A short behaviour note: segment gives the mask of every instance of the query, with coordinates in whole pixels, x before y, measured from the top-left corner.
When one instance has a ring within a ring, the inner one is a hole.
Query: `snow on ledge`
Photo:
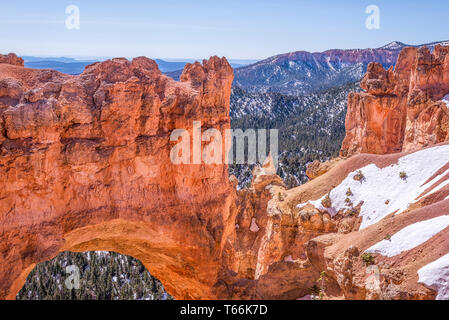
[[[313,299],[312,295],[306,295],[306,296],[299,298],[295,299],[299,301],[300,300],[313,300]]]
[[[412,204],[417,201],[417,197],[445,175],[439,175],[426,184],[426,181],[431,177],[449,161],[449,145],[444,145],[421,150],[417,152],[401,157],[397,163],[384,168],[380,168],[373,164],[368,165],[351,173],[335,188],[330,193],[330,197],[332,204],[332,208],[326,209],[321,205],[321,201],[325,196],[315,201],[308,201],[321,211],[326,211],[333,216],[339,211],[348,209],[348,204],[344,201],[349,198],[354,206],[356,206],[363,201],[363,205],[361,206],[360,215],[363,218],[360,230],[378,222],[390,214],[394,213],[398,214],[406,210]],[[357,181],[353,179],[359,170],[363,173],[364,178],[363,181]],[[401,171],[406,173],[406,179],[401,179],[400,175]],[[350,187],[353,195],[348,197],[346,193]],[[304,207],[304,204],[299,204],[298,208]]]
[[[449,109],[449,94],[447,94],[447,96],[446,94],[442,100],[447,106]]]
[[[418,282],[426,285],[436,290],[438,293],[435,300],[449,300],[449,254],[446,255],[429,264],[418,270],[418,274],[419,278]]]
[[[377,253],[388,257],[392,257],[416,247],[427,241],[440,232],[449,226],[449,214],[431,219],[412,224],[404,228],[392,236],[390,240],[383,240],[366,250],[366,252]]]

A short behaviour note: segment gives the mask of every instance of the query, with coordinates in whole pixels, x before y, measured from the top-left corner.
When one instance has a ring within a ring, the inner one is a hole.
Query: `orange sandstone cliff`
[[[439,296],[441,283],[433,284],[421,270],[449,252],[449,240],[446,229],[437,230],[425,241],[404,248],[366,252],[384,239],[392,247],[401,231],[418,223],[442,216],[449,211],[449,146],[444,143],[415,152],[421,146],[442,142],[445,110],[443,105],[445,73],[445,48],[437,48],[433,55],[424,49],[404,49],[394,72],[372,64],[363,83],[367,93],[350,95],[347,125],[348,133],[342,149],[343,154],[405,152],[392,155],[357,154],[346,160],[337,159],[325,169],[315,168],[314,180],[297,188],[286,190],[270,158],[262,166],[254,168],[252,185],[247,189],[237,190],[235,177],[228,178],[227,165],[186,164],[176,165],[170,161],[171,131],[185,128],[192,134],[192,121],[201,121],[203,130],[216,127],[222,133],[229,128],[229,101],[233,72],[226,59],[214,58],[186,66],[179,82],[162,75],[154,61],[146,58],[116,59],[91,65],[78,77],[47,70],[26,69],[12,56],[0,59],[0,299],[13,299],[36,264],[54,257],[61,251],[81,251],[104,250],[130,255],[142,261],[151,273],[162,281],[168,292],[178,299],[311,299],[433,299]],[[373,198],[367,190],[385,190]],[[423,114],[429,107],[433,110],[427,118]],[[426,164],[428,158],[435,159],[431,165]],[[392,191],[386,189],[387,184],[395,187]]]
[[[379,63],[371,63],[368,67],[367,73],[360,86],[366,91],[359,93],[350,93],[348,100],[348,110],[346,120],[346,134],[341,151],[341,156],[347,156],[359,153],[367,153],[384,154],[416,150],[429,145],[435,144],[449,140],[449,109],[447,104],[442,101],[449,92],[449,47],[436,46],[433,53],[427,47],[417,48],[404,48],[400,54],[396,66],[386,71]]]
[[[192,136],[193,121],[201,121],[202,129],[215,128],[222,133],[230,127],[229,104],[233,72],[226,59],[214,57],[202,63],[187,64],[179,82],[162,75],[154,61],[141,57],[131,61],[121,58],[91,65],[79,76],[70,76],[50,70],[34,70],[25,68],[10,54],[0,65],[0,179],[0,298],[13,299],[34,266],[38,263],[52,258],[62,251],[108,250],[130,255],[142,261],[151,273],[162,281],[168,292],[178,299],[237,298],[294,298],[305,295],[315,280],[316,274],[307,263],[282,264],[283,252],[294,242],[297,232],[293,230],[293,238],[284,244],[275,243],[267,232],[279,228],[266,213],[276,188],[283,190],[281,179],[276,176],[274,167],[269,161],[258,171],[252,189],[237,191],[233,179],[229,179],[226,165],[187,164],[175,165],[170,160],[170,151],[176,142],[170,141],[170,135],[174,129],[187,129]],[[302,246],[309,236],[299,235],[301,243],[293,246]],[[290,284],[278,283],[290,273]],[[270,265],[274,276],[264,277]]]
[[[50,70],[30,70],[16,64],[0,64],[0,268],[0,297],[12,299],[35,264],[53,257],[60,251],[110,250],[128,254],[141,260],[155,276],[163,279],[168,291],[178,298],[200,298],[213,297],[209,290],[216,281],[223,238],[226,234],[225,223],[229,218],[232,195],[226,165],[173,165],[170,160],[170,134],[175,128],[191,130],[193,121],[200,120],[204,128],[211,127],[224,131],[229,125],[229,96],[234,73],[226,60],[214,57],[207,61],[186,66],[179,83],[162,75],[154,61],[141,57],[131,61],[121,58],[91,65],[79,76],[70,76]]]

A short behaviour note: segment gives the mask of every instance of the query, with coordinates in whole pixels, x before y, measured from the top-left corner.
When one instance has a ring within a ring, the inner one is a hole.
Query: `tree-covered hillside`
[[[150,275],[141,262],[131,257],[113,252],[93,252],[81,253],[65,252],[50,261],[38,264],[28,276],[26,283],[17,296],[17,300],[137,300],[158,300],[173,299],[165,291],[160,281]],[[68,289],[65,283],[72,273],[65,269],[69,266],[76,266],[79,270],[79,289],[72,288]]]
[[[324,161],[338,155],[345,132],[344,124],[347,106],[347,97],[349,92],[360,91],[358,82],[303,96],[287,96],[277,93],[268,93],[260,94],[247,92],[237,87],[233,88],[231,99],[231,125],[233,129],[240,128],[244,130],[249,128],[258,129],[279,129],[279,166],[278,173],[289,188],[294,187],[308,181],[305,172],[307,164],[315,160]],[[240,187],[248,185],[251,177],[250,170],[252,166],[242,165],[231,165],[229,174],[233,174],[239,179]]]

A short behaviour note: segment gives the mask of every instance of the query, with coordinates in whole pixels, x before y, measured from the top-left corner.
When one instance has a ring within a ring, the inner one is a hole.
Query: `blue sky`
[[[87,57],[138,56],[143,55],[154,58],[201,58],[217,55],[235,59],[259,59],[281,53],[299,50],[320,51],[332,48],[357,48],[378,47],[394,40],[415,44],[449,39],[449,0],[369,0],[336,0],[305,1],[281,0],[199,1],[179,0],[142,1],[136,0],[59,0],[19,1],[0,1],[0,53],[15,52],[21,55]],[[366,15],[365,8],[372,3],[380,8],[380,30],[368,30],[365,26]],[[68,5],[77,5],[80,10],[80,30],[68,30],[65,26],[66,15],[65,10]]]

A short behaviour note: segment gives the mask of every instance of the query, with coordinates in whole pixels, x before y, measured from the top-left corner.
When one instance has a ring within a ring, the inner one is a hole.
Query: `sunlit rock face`
[[[203,132],[210,128],[217,129],[225,138],[225,131],[230,128],[229,105],[233,72],[226,59],[214,57],[202,63],[187,64],[178,82],[161,74],[153,60],[139,57],[131,61],[120,58],[90,65],[78,76],[70,76],[50,70],[35,70],[5,63],[0,64],[0,145],[0,236],[0,298],[13,299],[36,264],[54,258],[60,251],[115,251],[139,259],[154,276],[161,280],[168,293],[177,299],[248,298],[295,298],[305,295],[318,274],[304,258],[304,242],[317,234],[302,235],[295,231],[295,221],[290,210],[284,217],[279,206],[285,189],[270,156],[262,167],[256,167],[251,188],[237,192],[234,178],[229,179],[226,164],[173,164],[171,151],[178,141],[170,141],[174,129],[186,129],[192,139],[194,122],[200,121]],[[223,156],[229,146],[223,143]],[[279,229],[280,220],[288,225]],[[284,243],[284,234],[292,239]],[[278,278],[286,278],[282,286]],[[304,261],[294,261],[300,256]],[[188,158],[194,163],[193,154]]]
[[[365,92],[350,94],[348,100],[348,110],[346,120],[346,136],[340,153],[345,156],[361,153],[368,153],[383,154],[417,150],[423,147],[449,140],[449,110],[446,103],[442,101],[449,92],[449,48],[437,45],[432,53],[427,47],[417,48],[404,48],[400,54],[396,66],[386,71],[379,63],[371,63],[361,84]]]
[[[3,64],[8,64],[18,66],[24,66],[24,60],[16,55],[12,53],[5,55],[0,54],[0,63]]]
[[[229,102],[233,73],[226,59],[214,57],[201,63],[187,64],[178,82],[161,74],[153,60],[139,57],[131,61],[121,58],[91,65],[79,76],[71,76],[48,70],[33,70],[9,63],[0,64],[0,298],[13,299],[36,264],[50,259],[63,251],[113,251],[139,259],[175,299],[304,299],[314,297],[330,299],[433,299],[437,293],[427,272],[441,266],[430,264],[449,252],[449,239],[444,230],[423,243],[393,257],[363,254],[382,240],[396,242],[397,234],[410,225],[435,218],[448,212],[449,202],[449,148],[444,144],[412,156],[420,161],[408,161],[410,153],[399,153],[447,140],[446,109],[448,57],[446,48],[436,47],[433,55],[425,49],[404,49],[393,72],[372,63],[363,82],[366,93],[350,94],[346,136],[341,155],[365,152],[386,155],[358,154],[347,159],[337,158],[324,165],[314,164],[309,171],[313,181],[287,191],[270,157],[253,171],[253,179],[249,188],[238,191],[235,177],[228,178],[227,164],[173,164],[171,152],[178,142],[169,138],[175,129],[185,129],[192,138],[194,122],[201,121],[202,131],[215,127],[224,137],[229,126]],[[368,198],[385,185],[386,178],[397,198]],[[363,224],[365,217],[380,211],[382,218]],[[406,210],[395,216],[397,202]],[[387,177],[379,182],[378,170]],[[379,210],[367,210],[375,202]],[[228,145],[221,144],[225,155]],[[433,159],[431,167],[426,160]]]
[[[193,121],[201,121],[204,128],[215,128],[222,132],[229,127],[229,99],[233,73],[226,59],[214,57],[204,62],[187,65],[179,83],[162,75],[154,61],[141,57],[131,61],[121,58],[91,65],[79,76],[69,76],[55,71],[26,69],[9,56],[1,56],[0,64],[0,297],[13,298],[36,263],[50,259],[65,250],[77,251],[106,250],[128,254],[141,260],[154,276],[163,281],[168,291],[178,298],[200,298],[213,297],[210,288],[217,280],[222,240],[226,231],[223,224],[229,217],[232,195],[226,165],[175,165],[170,160],[170,150],[176,142],[170,142],[170,134],[175,128],[191,131]]]

